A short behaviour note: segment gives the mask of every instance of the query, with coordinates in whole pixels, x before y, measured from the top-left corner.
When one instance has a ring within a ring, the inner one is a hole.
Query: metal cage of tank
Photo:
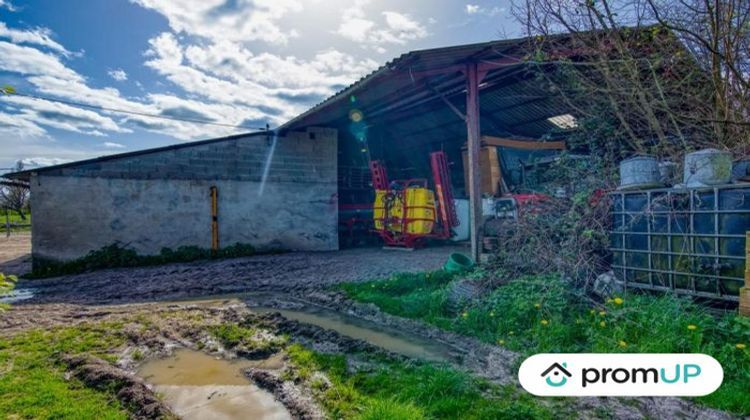
[[[612,192],[613,227],[610,233],[610,249],[612,253],[612,267],[617,277],[624,281],[627,287],[676,292],[696,296],[729,301],[739,301],[739,288],[743,286],[746,259],[745,234],[750,228],[750,184],[734,184],[720,186],[683,189],[655,189]]]

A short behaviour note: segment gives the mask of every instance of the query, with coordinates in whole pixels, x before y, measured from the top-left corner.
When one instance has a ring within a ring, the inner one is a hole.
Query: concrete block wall
[[[338,250],[337,159],[337,130],[311,127],[307,132],[293,133],[277,138],[265,185],[261,189],[264,167],[274,140],[265,136],[242,137],[44,171],[32,176],[31,185],[32,208],[34,208],[32,248],[33,256],[62,261],[79,258],[92,251],[116,242],[134,249],[142,255],[157,254],[164,247],[175,248],[188,245],[211,248],[210,186],[217,186],[219,195],[219,223],[220,245],[227,246],[236,243],[252,244],[260,249],[280,248],[292,250]]]

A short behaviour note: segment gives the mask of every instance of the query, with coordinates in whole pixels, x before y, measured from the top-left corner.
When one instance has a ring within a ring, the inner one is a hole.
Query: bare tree
[[[623,0],[518,0],[514,5],[514,13],[532,40],[533,60],[541,68],[555,62],[557,71],[550,75],[549,71],[537,71],[541,82],[575,109],[583,126],[578,135],[590,146],[618,155],[635,152],[648,153],[671,157],[683,154],[686,149],[710,146],[729,149],[746,156],[750,129],[748,110],[748,52],[750,0]]]
[[[28,207],[29,201],[29,188],[19,184],[10,184],[0,187],[0,206],[3,208],[15,211],[18,213],[22,220],[26,220],[26,216],[25,212]],[[19,161],[16,165],[15,170],[19,171],[23,170],[23,164]]]
[[[718,141],[730,147],[741,147],[746,154],[748,145],[747,128],[750,121],[750,0],[642,0],[644,8],[650,17],[661,26],[675,32],[706,71],[710,74],[712,101],[712,115],[705,115],[712,123]]]

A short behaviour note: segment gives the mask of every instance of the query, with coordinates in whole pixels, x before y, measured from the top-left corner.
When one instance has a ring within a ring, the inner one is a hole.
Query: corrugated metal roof
[[[556,127],[545,118],[570,112],[567,106],[536,85],[525,77],[525,48],[531,40],[522,38],[409,52],[394,59],[295,118],[280,127],[281,130],[293,130],[315,125],[343,127],[347,123],[348,113],[353,107],[361,110],[370,123],[386,120],[396,111],[407,113],[400,121],[388,123],[392,133],[397,127],[402,133],[436,127],[436,120],[443,116],[455,119],[455,114],[435,92],[439,91],[459,109],[463,109],[465,80],[460,68],[469,62],[498,63],[497,67],[488,73],[481,90],[482,123],[495,134],[514,135],[520,137],[538,138]],[[510,124],[517,124],[514,130],[509,129]]]

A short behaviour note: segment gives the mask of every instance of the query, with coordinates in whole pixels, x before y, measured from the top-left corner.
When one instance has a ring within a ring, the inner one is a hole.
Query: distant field
[[[9,214],[9,219],[11,226],[11,230],[15,232],[20,231],[29,231],[31,223],[31,214],[29,213],[25,214],[26,218],[24,221],[17,212],[11,211]],[[0,232],[5,232],[6,226],[6,216],[5,212],[0,212]]]

